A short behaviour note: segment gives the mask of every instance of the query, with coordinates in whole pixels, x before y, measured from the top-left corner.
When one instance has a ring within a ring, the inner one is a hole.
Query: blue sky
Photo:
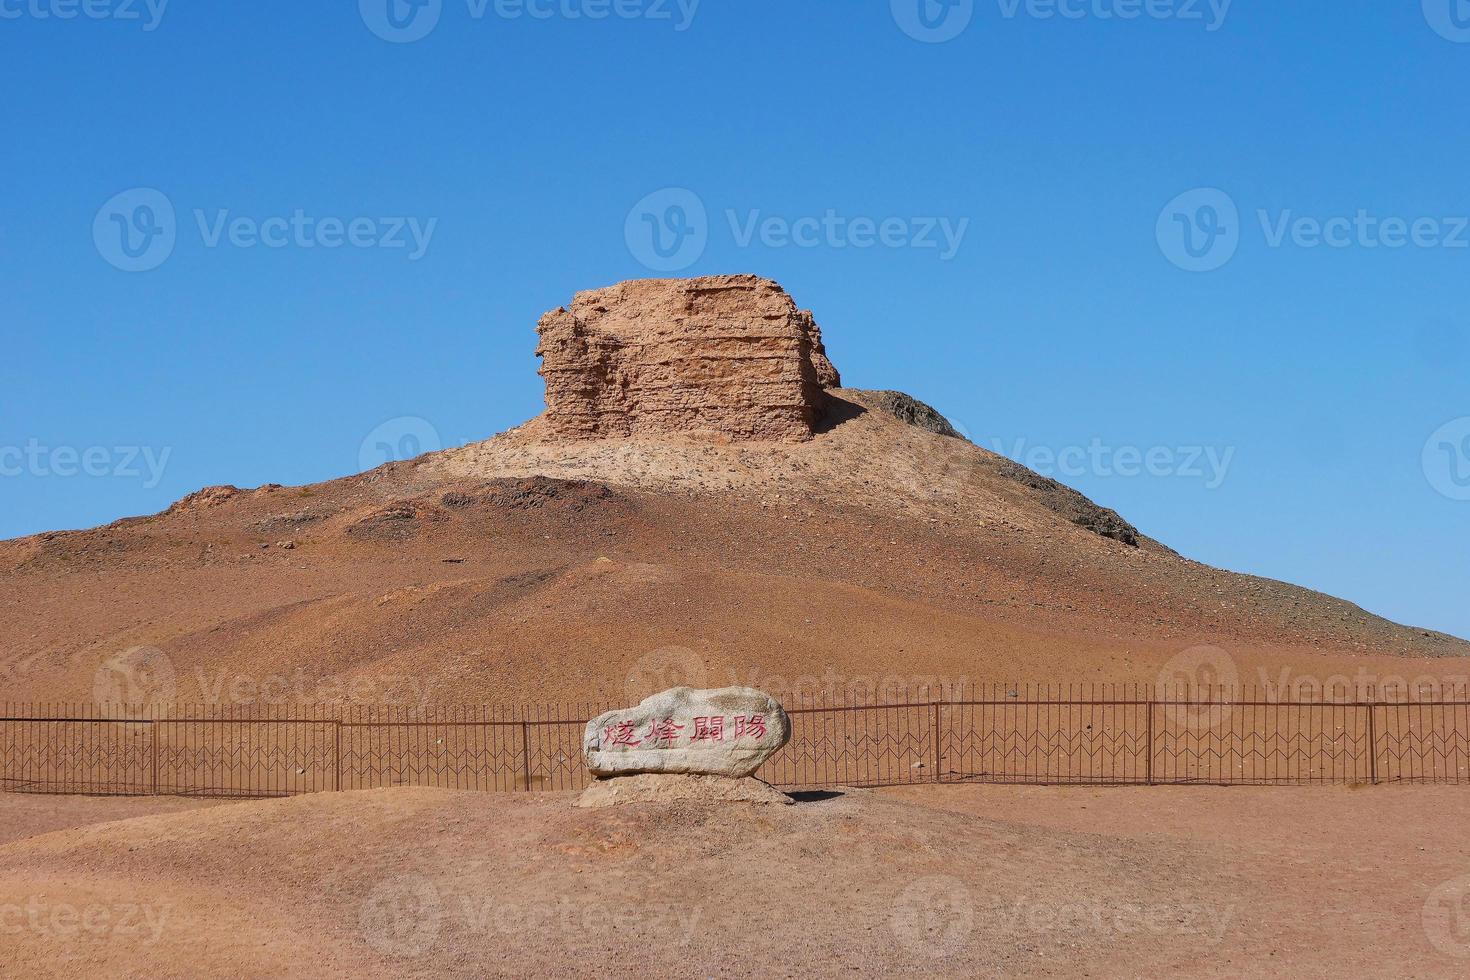
[[[1386,616],[1470,636],[1470,340],[1464,83],[1470,75],[1470,2],[1216,0],[875,0],[703,0],[440,0],[317,4],[0,0],[0,171],[10,192],[1,197],[0,535],[12,536],[156,511],[202,484],[322,481],[383,460],[379,443],[422,448],[483,438],[539,411],[533,324],[577,289],[648,275],[749,271],[776,278],[817,315],[847,384],[902,389],[936,405],[978,441],[1064,479],[1191,557],[1336,593]]]

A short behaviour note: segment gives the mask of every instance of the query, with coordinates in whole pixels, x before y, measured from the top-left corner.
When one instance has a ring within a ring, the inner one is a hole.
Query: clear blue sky
[[[385,10],[386,0],[243,4],[90,0],[88,17],[64,0],[0,0],[0,177],[0,326],[0,536],[86,526],[160,509],[200,485],[317,482],[374,462],[374,428],[399,416],[427,419],[444,445],[483,438],[539,411],[533,323],[577,289],[644,275],[670,261],[684,274],[748,271],[776,278],[817,315],[847,384],[902,389],[937,405],[979,442],[1037,464],[1063,451],[1066,480],[1193,558],[1338,593],[1390,618],[1470,634],[1470,422],[1470,247],[1464,84],[1470,77],[1470,3],[1364,0],[1216,0],[1072,0],[1048,3],[786,0],[662,0],[537,0],[537,9],[455,0]],[[1130,451],[1153,453],[1153,474],[1126,476]],[[1369,220],[1336,225],[1326,246],[1311,226],[1364,213]],[[1229,459],[1221,478],[1192,446]],[[414,217],[425,248],[392,225]],[[649,248],[652,220],[671,258]],[[389,423],[393,443],[418,423]]]

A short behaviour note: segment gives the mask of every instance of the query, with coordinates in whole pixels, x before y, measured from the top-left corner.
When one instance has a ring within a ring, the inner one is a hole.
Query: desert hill
[[[1282,583],[1219,571],[1188,560],[1074,491],[962,439],[930,408],[902,394],[842,388],[813,319],[772,282],[744,276],[645,281],[584,293],[540,322],[548,412],[490,440],[308,487],[206,488],[156,516],[0,543],[4,688],[10,700],[94,700],[101,668],[147,662],[142,694],[183,701],[578,701],[620,697],[662,682],[753,683],[779,693],[833,694],[966,680],[1153,681],[1180,651],[1206,643],[1226,651],[1226,682],[1365,672],[1373,678],[1452,674],[1470,645],[1447,635],[1393,624],[1342,601]]]

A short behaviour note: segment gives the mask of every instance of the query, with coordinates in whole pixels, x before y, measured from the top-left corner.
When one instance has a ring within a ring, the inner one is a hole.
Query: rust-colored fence
[[[926,783],[1137,784],[1272,784],[1407,782],[1470,783],[1470,699],[1444,694],[1297,700],[1264,697],[1256,690],[1209,691],[1114,685],[1032,686],[985,685],[930,698],[916,691],[891,704],[812,698],[790,700],[794,737],[757,775],[786,789]],[[194,706],[142,707],[53,704],[0,704],[0,789],[14,792],[257,797],[398,786],[428,786],[489,791],[578,790],[589,780],[580,755],[583,728],[604,707],[592,704],[538,708]]]

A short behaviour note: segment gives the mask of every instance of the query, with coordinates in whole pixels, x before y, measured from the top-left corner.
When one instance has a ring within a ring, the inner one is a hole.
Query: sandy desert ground
[[[1470,887],[1470,795],[1455,787],[1152,788],[920,787],[809,796],[791,807],[678,803],[579,811],[568,794],[537,796],[391,790],[236,803],[0,796],[0,914],[6,976],[302,977],[659,976],[860,976],[905,972],[935,976],[1463,977],[1470,959],[1463,909]]]

